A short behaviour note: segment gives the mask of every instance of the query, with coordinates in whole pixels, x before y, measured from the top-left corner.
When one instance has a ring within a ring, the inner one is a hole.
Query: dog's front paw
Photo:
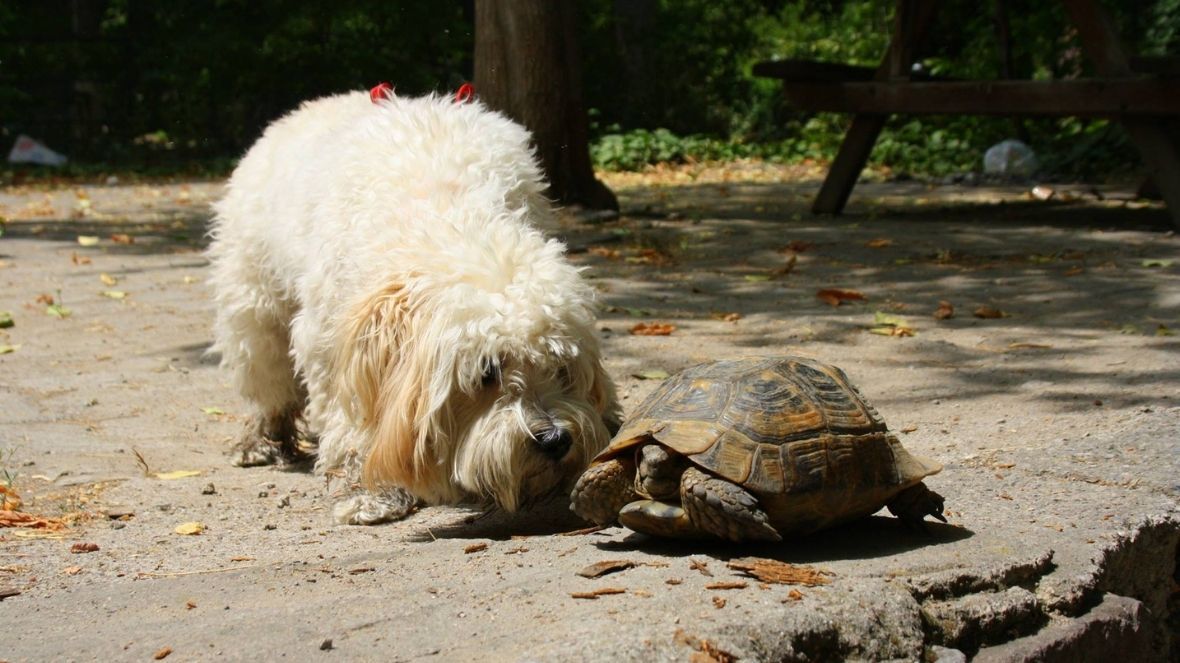
[[[332,510],[336,523],[355,525],[373,525],[403,519],[417,507],[417,499],[405,490],[394,488],[378,494],[364,493],[355,495],[337,502]]]
[[[271,465],[275,464],[279,461],[280,455],[278,445],[260,435],[251,436],[245,434],[242,439],[234,446],[230,453],[230,461],[232,465],[239,467],[251,467]]]

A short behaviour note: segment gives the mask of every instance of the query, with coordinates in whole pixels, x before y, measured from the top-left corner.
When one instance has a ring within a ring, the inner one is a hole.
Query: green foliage
[[[387,80],[406,95],[453,88],[470,77],[473,40],[471,3],[388,2],[384,0],[278,2],[274,0],[204,0],[76,2],[41,0],[0,5],[0,143],[23,131],[72,157],[70,172],[100,172],[112,162],[156,173],[187,172],[203,161],[216,173],[256,138],[261,127],[306,99]],[[845,116],[802,113],[785,105],[779,81],[752,76],[752,64],[770,58],[804,58],[874,66],[881,60],[891,29],[894,0],[585,0],[579,4],[584,98],[591,108],[594,161],[603,168],[637,168],[652,162],[759,157],[783,160],[831,158],[849,121]],[[986,147],[1009,136],[1027,137],[1050,173],[1092,176],[1138,163],[1118,125],[1073,119],[1024,121],[971,117],[896,118],[884,129],[872,162],[915,173],[941,174],[977,168]],[[991,3],[942,0],[939,20],[918,59],[931,74],[966,78],[993,78],[1001,73]],[[1089,68],[1058,2],[1009,0],[1013,76],[1048,79],[1085,75]],[[1143,0],[1134,4],[1104,0],[1134,50],[1158,55],[1180,51],[1180,0]],[[85,8],[102,10],[98,17],[85,17]]]

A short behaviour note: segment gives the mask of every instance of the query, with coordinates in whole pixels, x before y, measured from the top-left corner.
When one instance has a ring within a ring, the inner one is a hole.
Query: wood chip
[[[21,591],[15,588],[11,587],[0,587],[0,601],[9,598],[20,595]]]
[[[626,589],[622,588],[609,587],[605,587],[586,592],[579,592],[571,593],[571,598],[584,599],[597,599],[599,596],[621,594],[626,593]]]
[[[81,542],[71,545],[70,552],[74,554],[78,554],[94,552],[99,550],[99,545],[92,543],[86,543]]]
[[[696,650],[690,657],[690,663],[733,663],[738,660],[736,656],[720,648],[709,640],[687,634],[681,629],[677,629],[673,636],[674,642],[683,644]]]
[[[595,578],[632,568],[636,566],[636,562],[629,560],[606,560],[588,565],[577,572],[577,575],[587,578]]]
[[[724,608],[727,603],[725,599],[719,596],[714,596],[712,599],[714,606],[719,609]]]
[[[71,576],[79,574],[83,570],[81,566],[71,566],[63,569],[63,573]]]
[[[792,601],[798,601],[803,599],[804,597],[803,593],[796,589],[792,589],[788,592],[786,600],[785,598],[783,602]]]
[[[488,547],[488,543],[476,543],[467,546],[463,549],[465,554],[470,554],[485,551]]]
[[[375,571],[375,567],[359,567],[357,568],[351,569],[347,572],[351,575],[356,575]]]
[[[229,559],[232,562],[255,561],[256,558],[247,556],[236,556]]]
[[[744,558],[728,562],[727,566],[732,569],[754,577],[765,582],[783,584],[794,584],[808,586],[826,585],[831,582],[830,577],[834,575],[829,571],[803,565],[795,565],[771,559],[761,558]]]
[[[590,527],[564,532],[559,535],[563,536],[580,536],[595,533],[606,529],[606,526],[594,526]]]
[[[884,238],[876,238],[865,243],[865,246],[869,248],[883,248],[891,246],[894,243],[892,239]]]
[[[743,589],[748,587],[748,583],[743,581],[718,581],[704,585],[706,589],[715,590]]]
[[[941,300],[936,311],[934,312],[933,317],[940,320],[948,319],[954,317],[954,307],[949,301]]]
[[[665,580],[665,584],[671,585],[673,586],[682,584],[683,580],[679,578],[670,578]]]
[[[2,510],[0,514],[0,527],[12,527],[54,531],[65,530],[66,524],[60,519],[35,516],[20,511]]]
[[[169,647],[165,646],[156,652],[152,657],[156,660],[161,660],[167,657],[171,654],[173,650]]]
[[[688,568],[699,571],[703,576],[711,577],[714,575],[708,570],[707,563],[697,560],[691,560]]]

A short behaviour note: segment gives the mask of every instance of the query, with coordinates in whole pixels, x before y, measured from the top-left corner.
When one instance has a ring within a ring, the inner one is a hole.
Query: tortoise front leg
[[[684,473],[681,482],[681,503],[688,517],[697,528],[723,539],[735,542],[758,541],[782,541],[782,536],[769,524],[767,514],[761,509],[756,498],[747,491],[731,482],[708,475],[695,468],[687,468]]]
[[[635,465],[632,461],[616,458],[591,467],[581,475],[571,493],[571,510],[584,519],[599,525],[609,525],[615,522],[623,506],[639,498],[634,489]]]

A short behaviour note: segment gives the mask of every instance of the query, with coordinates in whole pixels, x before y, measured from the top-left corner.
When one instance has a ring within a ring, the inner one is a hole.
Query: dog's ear
[[[613,381],[605,371],[600,358],[596,356],[592,359],[593,368],[591,372],[592,380],[589,395],[589,400],[601,417],[604,424],[612,437],[617,433],[621,425],[622,417],[622,411],[618,401],[616,390]]]
[[[422,479],[417,468],[423,465],[417,457],[424,448],[421,423],[428,386],[429,367],[420,365],[426,358],[414,351],[412,304],[409,300],[409,291],[399,283],[393,283],[370,295],[353,310],[349,318],[344,321],[343,342],[338,345],[333,361],[334,382],[337,397],[354,422],[369,439],[371,445],[362,469],[363,483],[370,489],[397,485],[411,489]]]

